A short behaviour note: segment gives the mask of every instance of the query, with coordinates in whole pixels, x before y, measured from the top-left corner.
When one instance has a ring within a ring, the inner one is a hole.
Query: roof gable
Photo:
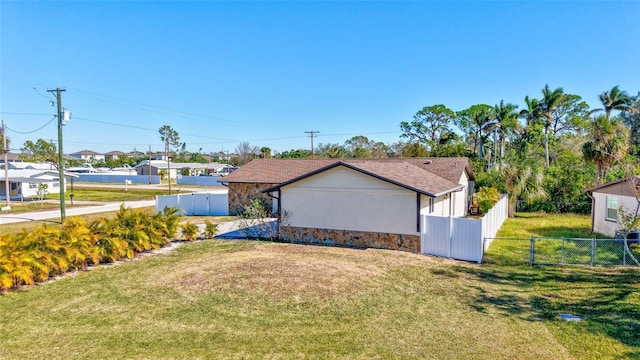
[[[264,190],[263,192],[273,191],[282,187],[316,175],[337,167],[342,166],[403,188],[429,196],[434,197],[454,191],[460,190],[463,186],[457,183],[452,182],[417,166],[406,162],[368,161],[357,161],[353,162],[343,161],[338,161],[316,170],[302,175]]]
[[[632,178],[624,178],[617,180],[608,182],[585,190],[585,192],[589,194],[596,193],[615,194],[619,195],[635,197],[636,195],[632,190],[631,185]],[[635,181],[635,185],[640,194],[640,176],[634,176],[633,178]]]

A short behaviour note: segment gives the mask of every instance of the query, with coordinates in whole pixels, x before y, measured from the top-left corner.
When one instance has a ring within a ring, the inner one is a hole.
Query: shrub
[[[67,219],[60,228],[50,227],[44,225],[29,232],[24,231],[20,233],[0,235],[0,290],[5,291],[23,285],[30,285],[47,279],[53,275],[61,274],[73,269],[84,269],[90,264],[97,265],[102,262],[113,262],[125,257],[133,257],[136,253],[158,248],[167,245],[177,232],[179,217],[176,209],[165,208],[163,212],[153,215],[121,206],[119,213],[112,219],[101,218],[88,225],[81,219],[74,217]]]
[[[487,213],[500,199],[500,195],[497,189],[492,187],[481,187],[479,191],[475,195],[475,200],[480,211],[483,214]]]
[[[216,224],[211,223],[210,221],[206,221],[205,223],[204,234],[205,238],[207,238],[209,239],[214,237],[217,233],[218,229],[218,225]]]
[[[197,236],[199,231],[198,226],[192,223],[188,222],[187,223],[181,226],[181,230],[182,236],[186,241],[192,241],[197,239]]]

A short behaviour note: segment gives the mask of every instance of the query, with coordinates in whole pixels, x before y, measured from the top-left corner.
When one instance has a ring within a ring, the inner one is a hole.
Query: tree
[[[558,103],[552,119],[551,128],[551,135],[555,137],[562,133],[575,132],[580,132],[584,130],[588,121],[589,109],[589,105],[578,95],[565,93],[562,98]]]
[[[506,139],[514,134],[520,126],[518,120],[517,105],[509,103],[505,104],[503,99],[500,103],[494,106],[494,111],[496,123],[496,130],[498,134],[497,144],[500,148],[494,151],[494,156],[497,159],[493,162],[499,166],[505,153],[505,143]],[[498,156],[501,160],[497,160]]]
[[[355,136],[345,142],[345,146],[347,153],[349,157],[358,158],[372,158],[371,145],[371,141],[365,136]]]
[[[248,142],[240,142],[236,148],[236,152],[238,155],[239,161],[239,165],[245,164],[260,154],[259,148],[257,146],[253,146]]]
[[[346,150],[344,146],[337,144],[319,144],[317,147],[317,151],[320,157],[329,158],[344,158],[346,154]]]
[[[632,98],[630,105],[625,111],[621,113],[621,117],[624,123],[626,124],[630,131],[630,137],[631,141],[630,148],[630,153],[640,157],[640,92],[638,92],[638,95]]]
[[[0,132],[0,154],[2,154],[5,149],[4,148],[4,138],[2,132]],[[11,148],[10,144],[11,144],[10,138],[7,135],[6,141],[7,145],[7,149],[10,150]]]
[[[407,138],[411,142],[417,141],[427,145],[430,151],[434,150],[438,143],[438,138],[444,133],[451,131],[450,124],[453,123],[456,116],[452,110],[441,104],[425,106],[413,116],[413,121],[409,122],[401,122],[400,126],[403,133],[400,137]]]
[[[592,120],[589,126],[589,140],[583,144],[582,150],[585,160],[592,162],[596,165],[596,169],[595,182],[596,186],[600,184],[606,175],[606,171],[616,162],[622,159],[627,152],[629,145],[629,130],[621,122],[619,118],[609,119],[607,115],[597,115]]]
[[[552,91],[547,84],[542,90],[543,96],[539,104],[540,106],[540,114],[543,121],[544,136],[545,164],[546,168],[548,168],[550,163],[549,154],[549,132],[554,119],[557,108],[564,95],[564,90],[560,87]]]
[[[516,212],[516,207],[518,200],[522,200],[528,203],[549,198],[548,194],[543,186],[544,174],[531,156],[531,154],[521,153],[512,150],[504,166],[500,171],[501,175],[504,176],[504,183],[508,196],[508,217],[514,217]]]
[[[180,143],[180,138],[178,132],[170,127],[169,125],[164,125],[159,129],[160,139],[164,142],[165,146],[165,155],[167,159],[167,168],[168,190],[171,195],[171,183],[170,160],[170,147],[178,148],[182,146],[183,150],[186,144]]]
[[[612,111],[615,110],[625,111],[631,104],[631,97],[624,91],[620,91],[618,84],[611,89],[611,90],[603,92],[599,97],[604,109],[598,109],[600,110],[604,110],[606,118],[609,118]]]
[[[305,158],[310,157],[311,153],[310,150],[304,149],[290,149],[292,150],[282,152],[279,156],[279,158]]]
[[[467,141],[472,144],[473,151],[479,158],[484,159],[484,145],[496,125],[495,115],[491,106],[484,104],[478,104],[457,113],[457,126],[467,135]]]
[[[268,147],[261,147],[260,150],[260,157],[263,158],[271,158],[271,149]]]
[[[173,147],[174,152],[178,152],[183,145],[180,141],[180,137],[177,131],[173,129],[168,125],[163,125],[159,130],[160,138],[165,145],[165,153],[168,157],[171,150],[171,147]]]
[[[56,145],[43,139],[39,139],[34,143],[29,140],[25,142],[21,151],[22,152],[19,156],[23,161],[32,162],[45,162],[53,164],[57,168],[59,167],[58,154]]]
[[[411,142],[413,143],[404,144],[404,146],[401,146],[400,153],[400,157],[425,157],[429,156],[429,152],[425,145],[419,142]]]

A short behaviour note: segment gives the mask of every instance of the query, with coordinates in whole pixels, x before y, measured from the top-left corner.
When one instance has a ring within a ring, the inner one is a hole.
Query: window
[[[429,213],[433,213],[434,209],[434,198],[430,197],[429,200]]]
[[[617,221],[618,205],[618,198],[616,197],[611,197],[607,196],[607,205],[606,209],[605,218],[607,220]]]

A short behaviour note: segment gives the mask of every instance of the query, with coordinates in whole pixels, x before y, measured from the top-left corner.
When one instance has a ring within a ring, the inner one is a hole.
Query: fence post
[[[596,250],[596,239],[594,238],[592,238],[591,245],[591,266],[594,266],[595,262]]]
[[[626,235],[623,240],[623,266],[626,266],[626,258],[628,246],[627,241]]]
[[[531,236],[530,241],[530,248],[529,265],[532,266],[533,266],[534,262],[534,258],[535,238],[534,236]]]

